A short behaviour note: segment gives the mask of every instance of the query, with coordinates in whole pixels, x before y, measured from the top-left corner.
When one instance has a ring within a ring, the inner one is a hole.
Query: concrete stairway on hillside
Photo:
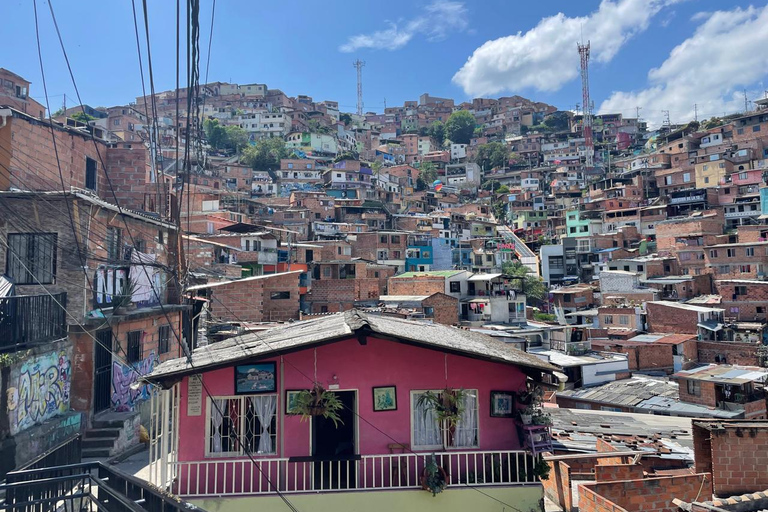
[[[138,412],[117,412],[110,411],[96,415],[92,423],[92,427],[87,430],[82,442],[82,458],[98,458],[111,457],[124,452],[139,443],[139,435],[140,417]]]

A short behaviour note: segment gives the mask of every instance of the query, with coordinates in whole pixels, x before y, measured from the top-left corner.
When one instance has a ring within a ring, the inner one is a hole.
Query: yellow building
[[[731,173],[733,169],[733,164],[729,161],[721,159],[722,160],[708,161],[700,163],[695,165],[695,178],[696,188],[705,188],[716,187],[722,184],[721,180]]]

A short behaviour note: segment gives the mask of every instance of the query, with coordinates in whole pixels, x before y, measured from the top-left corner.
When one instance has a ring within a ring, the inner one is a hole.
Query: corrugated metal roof
[[[351,310],[346,312],[300,322],[295,322],[258,333],[249,333],[196,349],[191,355],[192,363],[185,358],[178,358],[161,363],[144,380],[161,383],[185,375],[228,366],[241,361],[269,358],[276,353],[283,353],[305,349],[326,342],[348,338],[358,331],[365,329],[373,335],[379,334],[439,350],[445,350],[491,361],[537,369],[546,372],[555,372],[557,368],[531,354],[526,353],[503,341],[478,333],[439,324],[407,320],[370,314],[357,310]]]

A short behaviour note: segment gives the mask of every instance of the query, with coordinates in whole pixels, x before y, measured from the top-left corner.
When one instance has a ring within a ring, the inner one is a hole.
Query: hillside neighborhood
[[[7,510],[55,510],[63,495],[29,485],[47,477],[105,502],[87,510],[501,510],[750,512],[768,509],[768,96],[735,114],[651,126],[639,116],[566,109],[517,95],[456,100],[427,94],[377,111],[343,109],[338,101],[284,93],[277,84],[208,81],[141,95],[107,107],[78,102],[52,111],[39,101],[42,86],[0,67],[0,471]],[[140,456],[145,474],[122,472],[120,461]]]

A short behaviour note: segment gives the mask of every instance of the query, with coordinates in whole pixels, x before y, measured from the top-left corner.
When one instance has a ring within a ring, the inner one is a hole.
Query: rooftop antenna
[[[365,62],[358,59],[352,63],[356,69],[357,73],[357,114],[362,117],[363,111],[362,84],[362,68],[365,64]]]
[[[588,40],[586,44],[581,43],[577,43],[578,51],[580,55],[581,67],[582,89],[583,129],[583,133],[585,141],[586,152],[585,167],[591,170],[594,166],[594,145],[592,135],[592,112],[589,91],[589,86],[588,65],[590,53],[590,43]]]

